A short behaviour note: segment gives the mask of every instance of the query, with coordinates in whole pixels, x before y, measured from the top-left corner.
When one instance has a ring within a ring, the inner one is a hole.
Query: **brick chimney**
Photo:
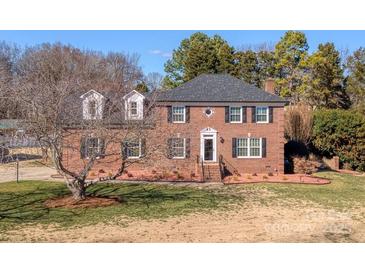
[[[275,94],[275,79],[271,78],[269,78],[265,80],[264,86],[264,90],[269,93]]]

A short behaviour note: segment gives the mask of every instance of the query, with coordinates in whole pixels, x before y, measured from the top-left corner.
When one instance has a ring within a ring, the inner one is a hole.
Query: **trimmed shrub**
[[[339,156],[341,163],[348,163],[352,169],[365,170],[365,116],[358,112],[352,110],[330,109],[332,110],[322,109],[314,112],[314,122],[312,143],[315,149],[321,154],[328,157]]]

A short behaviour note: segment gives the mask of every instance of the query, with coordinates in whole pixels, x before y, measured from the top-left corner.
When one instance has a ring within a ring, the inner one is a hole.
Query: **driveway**
[[[54,168],[40,164],[40,163],[32,161],[25,161],[23,162],[19,162],[19,180],[50,180],[54,181],[56,180],[63,181],[59,178],[53,178],[50,176],[58,174]],[[4,182],[15,181],[16,179],[16,163],[11,163],[9,164],[0,164],[0,183]]]

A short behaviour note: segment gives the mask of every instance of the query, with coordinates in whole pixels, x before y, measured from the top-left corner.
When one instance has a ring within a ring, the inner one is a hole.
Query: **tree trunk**
[[[77,200],[84,200],[86,197],[86,190],[85,181],[78,180],[74,180],[72,181],[67,183],[67,186],[72,193],[74,199]]]

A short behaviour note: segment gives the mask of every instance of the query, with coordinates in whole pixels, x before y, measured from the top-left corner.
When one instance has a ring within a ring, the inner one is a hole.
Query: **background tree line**
[[[310,53],[306,36],[303,32],[295,31],[287,31],[277,44],[271,47],[266,44],[259,46],[242,49],[236,49],[217,34],[212,37],[200,32],[195,33],[186,39],[182,40],[178,48],[173,51],[172,58],[166,62],[165,67],[166,75],[162,83],[165,89],[174,88],[190,80],[203,73],[227,73],[259,87],[263,87],[264,80],[273,77],[276,81],[276,91],[278,95],[288,98],[293,103],[304,102],[312,106],[332,108],[357,108],[365,113],[365,48],[357,49],[351,56],[342,56],[341,52],[331,42],[320,44],[314,52]]]

